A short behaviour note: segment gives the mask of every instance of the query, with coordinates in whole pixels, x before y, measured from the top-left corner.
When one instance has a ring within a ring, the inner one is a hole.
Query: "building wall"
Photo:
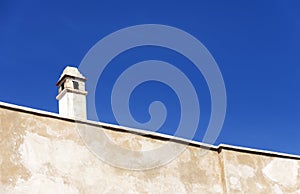
[[[299,159],[290,159],[283,157],[266,156],[262,153],[254,154],[239,152],[231,150],[223,150],[221,154],[224,167],[225,180],[226,184],[226,191],[233,194],[238,193],[272,193],[276,194],[285,193],[300,193],[300,164]]]
[[[55,114],[47,113],[1,103],[0,110],[0,193],[52,193],[86,193],[90,194],[95,193],[300,193],[300,159],[297,157],[239,149],[223,146],[216,149],[212,147],[210,149],[196,145],[189,145],[185,151],[176,158],[165,165],[154,169],[139,171],[122,169],[112,166],[101,160],[85,146],[76,129],[77,125],[84,125],[96,130],[103,127],[100,123],[95,125],[88,122],[80,124]],[[159,137],[145,137],[119,128],[101,129],[118,145],[128,149],[137,150],[163,145],[166,141]],[[205,151],[204,155],[201,150]]]

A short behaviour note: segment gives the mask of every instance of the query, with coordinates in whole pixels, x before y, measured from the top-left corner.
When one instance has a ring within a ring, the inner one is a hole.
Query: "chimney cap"
[[[58,86],[60,85],[63,80],[67,77],[71,77],[72,78],[81,80],[86,81],[86,79],[79,71],[76,67],[67,66],[64,70],[62,74],[59,79],[59,81],[55,84]]]

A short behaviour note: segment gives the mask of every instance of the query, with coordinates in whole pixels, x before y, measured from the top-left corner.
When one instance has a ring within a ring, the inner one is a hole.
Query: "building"
[[[166,135],[139,130],[86,120],[86,110],[85,97],[87,93],[84,88],[85,78],[74,68],[69,67],[64,72],[57,84],[59,88],[58,100],[60,114],[52,113],[0,102],[0,193],[25,194],[44,193],[62,193],[69,194],[84,193],[90,194],[97,193],[214,193],[265,193],[300,193],[300,157],[286,154],[226,145],[213,146],[171,137]],[[117,145],[129,150],[139,150],[150,149],[163,145],[167,142],[171,142],[174,146],[187,145],[186,149],[179,155],[164,165],[144,170],[135,170],[117,167],[108,163],[100,158],[88,148],[78,132],[77,128],[87,128],[91,130],[102,131]]]

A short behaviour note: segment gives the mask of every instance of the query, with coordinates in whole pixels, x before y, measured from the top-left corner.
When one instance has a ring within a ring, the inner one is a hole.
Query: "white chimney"
[[[59,113],[60,115],[68,117],[78,119],[87,119],[86,106],[86,101],[87,91],[85,91],[85,86],[86,78],[81,74],[77,68],[73,67],[67,66],[64,70],[59,80],[56,85],[58,86],[58,94],[56,98],[59,102]]]

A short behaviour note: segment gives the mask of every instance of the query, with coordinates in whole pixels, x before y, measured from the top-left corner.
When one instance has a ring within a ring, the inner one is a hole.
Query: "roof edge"
[[[40,116],[53,118],[67,121],[72,122],[76,122],[90,125],[97,126],[112,130],[116,130],[145,136],[150,138],[159,139],[166,139],[183,144],[188,144],[193,146],[197,146],[205,149],[209,149],[220,152],[223,150],[230,150],[255,154],[259,155],[270,156],[300,160],[300,155],[289,154],[285,153],[265,150],[261,149],[257,149],[239,146],[230,145],[221,143],[217,146],[196,141],[192,140],[188,140],[183,138],[177,137],[156,132],[122,126],[106,123],[95,121],[88,120],[76,119],[65,117],[59,114],[27,107],[12,104],[0,101],[0,108],[8,109],[27,113]]]

